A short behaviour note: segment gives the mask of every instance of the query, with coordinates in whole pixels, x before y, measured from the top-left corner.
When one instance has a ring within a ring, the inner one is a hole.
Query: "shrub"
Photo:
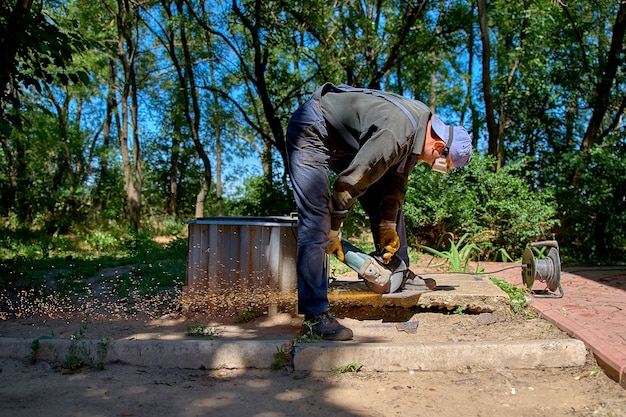
[[[532,241],[545,239],[556,223],[556,205],[553,193],[546,191],[532,191],[530,185],[524,181],[518,171],[521,165],[512,165],[495,172],[491,170],[493,159],[476,154],[469,165],[461,170],[453,172],[446,176],[431,171],[427,164],[419,164],[410,176],[404,208],[408,235],[410,244],[436,247],[442,236],[448,233],[458,236],[470,235],[488,259],[492,259],[499,251],[504,250],[513,258],[521,256],[523,249]]]

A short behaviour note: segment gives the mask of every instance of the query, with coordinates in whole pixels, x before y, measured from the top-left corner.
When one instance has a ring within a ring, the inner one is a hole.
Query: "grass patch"
[[[150,315],[164,314],[177,310],[180,306],[177,296],[182,290],[186,273],[187,239],[183,237],[174,237],[161,244],[147,234],[136,234],[122,233],[119,229],[70,231],[65,235],[49,235],[42,230],[0,228],[0,318],[25,317],[32,315],[58,315],[64,312],[92,310],[95,304],[110,303],[105,308],[109,311],[133,314],[149,306]],[[97,288],[101,293],[95,294]]]

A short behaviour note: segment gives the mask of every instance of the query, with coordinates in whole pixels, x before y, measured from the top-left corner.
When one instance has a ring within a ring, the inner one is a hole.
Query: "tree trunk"
[[[57,119],[60,136],[59,141],[62,150],[62,154],[59,158],[62,162],[58,168],[59,172],[59,178],[63,179],[63,170],[67,177],[69,189],[69,199],[66,203],[70,211],[70,218],[75,221],[77,210],[76,191],[74,170],[72,164],[72,156],[68,144],[70,139],[68,131],[69,107],[69,99],[67,96],[62,104],[55,96],[48,84],[44,83],[45,89],[57,112]],[[58,202],[56,202],[51,209],[53,212]]]
[[[169,191],[167,210],[168,215],[172,217],[176,217],[178,209],[177,205],[178,197],[178,180],[179,170],[180,148],[180,140],[178,133],[180,130],[180,123],[178,118],[176,118],[174,130],[172,134],[172,141],[170,157]]]
[[[486,121],[488,133],[488,154],[497,158],[499,153],[499,129],[496,121],[493,94],[490,73],[490,67],[491,51],[489,37],[488,14],[486,0],[477,0],[482,46],[482,81],[485,106]]]
[[[621,0],[619,9],[614,23],[611,44],[600,80],[595,86],[595,99],[593,105],[593,112],[582,141],[581,150],[584,154],[593,146],[597,139],[601,128],[602,122],[606,114],[609,104],[610,95],[617,71],[620,65],[620,56],[623,52],[625,31],[626,29],[626,0]],[[601,59],[600,62],[605,61]]]
[[[405,47],[406,39],[414,28],[416,22],[423,14],[427,1],[421,0],[419,4],[415,5],[410,2],[406,2],[410,5],[407,10],[406,14],[402,20],[404,24],[398,33],[397,38],[394,43],[390,48],[386,61],[382,65],[380,69],[376,71],[368,85],[371,88],[379,89],[381,81],[385,75],[387,75],[402,59],[402,52]],[[372,53],[373,63],[373,67],[379,57],[377,53]]]
[[[118,0],[118,14],[117,18],[118,38],[118,53],[124,72],[124,86],[122,90],[121,105],[121,122],[119,136],[123,164],[128,213],[130,222],[131,230],[138,233],[140,224],[142,175],[141,166],[141,156],[139,143],[137,117],[137,107],[135,63],[135,56],[136,52],[132,32],[136,27],[136,22],[133,21],[135,13],[130,9],[131,5],[123,0]],[[132,132],[133,137],[132,162],[130,157],[129,140],[129,126]]]
[[[180,32],[180,40],[183,53],[183,58],[184,74],[179,64],[175,64],[178,74],[184,98],[184,113],[189,125],[191,134],[195,149],[203,163],[204,171],[203,179],[201,189],[197,195],[196,203],[195,218],[204,217],[204,204],[209,191],[212,180],[211,173],[211,162],[200,140],[199,132],[201,116],[197,86],[196,85],[192,59],[186,35],[185,27],[181,25]],[[178,0],[176,3],[178,14],[182,16],[185,13],[182,0]],[[178,62],[174,52],[173,58]]]
[[[582,155],[581,164],[575,172],[571,183],[577,188],[581,176],[586,167],[586,155],[596,142],[598,138],[602,123],[608,109],[611,90],[620,62],[620,56],[622,52],[626,27],[626,0],[621,0],[619,9],[614,23],[611,44],[600,80],[595,86],[595,97],[592,104],[593,110],[590,120],[581,144],[581,151]]]
[[[201,184],[201,188],[196,197],[195,214],[195,218],[200,218],[204,217],[204,213],[205,203],[207,197],[209,193],[209,186],[205,177]]]
[[[433,62],[431,70],[430,81],[430,85],[429,100],[428,105],[432,113],[436,113],[437,89],[437,71],[435,63],[437,59],[435,51],[431,55]]]
[[[141,150],[139,136],[138,103],[137,90],[137,84],[135,67],[133,59],[130,69],[131,93],[131,123],[133,143],[133,178],[134,184],[132,188],[131,203],[131,226],[136,233],[139,229],[142,204],[143,171],[141,162]],[[133,57],[135,56],[136,50],[133,50]]]
[[[466,98],[470,111],[471,125],[472,145],[475,150],[478,144],[479,130],[480,123],[479,120],[479,115],[475,101],[471,99],[473,90],[473,77],[469,77],[467,84]],[[469,56],[468,57],[468,67],[467,74],[473,74],[474,62],[474,52],[475,34],[474,30],[470,30],[468,34],[468,43],[467,47]],[[475,6],[472,1],[472,13]],[[464,120],[463,115],[461,120]]]
[[[269,86],[266,79],[268,66],[268,60],[270,53],[261,38],[262,34],[262,26],[259,21],[262,4],[262,0],[255,0],[253,13],[258,21],[254,22],[250,20],[242,10],[237,6],[235,1],[232,2],[233,6],[233,10],[244,26],[248,31],[251,38],[252,50],[252,70],[250,74],[250,79],[261,103],[263,110],[263,114],[268,124],[271,135],[263,132],[259,132],[263,142],[263,147],[264,151],[261,157],[266,184],[271,184],[273,179],[273,168],[271,150],[272,145],[276,147],[282,158],[285,167],[288,166],[287,159],[285,135],[281,121],[278,116],[277,110],[274,106]]]
[[[117,73],[115,59],[109,59],[108,63],[107,84],[106,114],[102,129],[102,134],[103,138],[98,179],[94,196],[94,213],[100,213],[107,208],[110,195],[107,185],[109,172],[109,147],[111,144],[111,133],[113,126],[113,120],[119,120],[119,117],[112,117],[117,114],[116,86],[115,84]],[[116,130],[119,132],[119,123]]]
[[[218,95],[216,91],[213,91],[214,106],[216,113],[214,117],[215,154],[216,162],[215,175],[217,210],[218,215],[223,215],[223,199],[222,176],[222,146],[221,142],[222,120]],[[212,58],[209,63],[209,67],[211,83],[214,86],[216,86],[215,72]],[[213,45],[209,45],[210,48]]]

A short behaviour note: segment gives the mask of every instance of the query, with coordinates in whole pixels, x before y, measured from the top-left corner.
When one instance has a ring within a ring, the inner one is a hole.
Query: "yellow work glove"
[[[329,243],[325,248],[325,252],[330,255],[330,254],[334,254],[339,261],[344,262],[344,253],[341,244],[341,236],[338,230],[331,230],[329,233]]]
[[[380,246],[383,252],[382,257],[385,264],[389,262],[393,256],[398,250],[400,247],[400,240],[398,235],[396,231],[396,226],[395,222],[382,221],[379,228],[380,240]]]

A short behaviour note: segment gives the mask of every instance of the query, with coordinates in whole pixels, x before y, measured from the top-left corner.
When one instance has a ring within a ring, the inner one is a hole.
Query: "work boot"
[[[327,312],[317,314],[305,315],[305,321],[312,323],[310,330],[313,333],[320,336],[323,340],[340,341],[349,340],[353,338],[353,334],[352,330],[342,325],[333,317]],[[308,326],[305,326],[305,332],[309,331]]]

